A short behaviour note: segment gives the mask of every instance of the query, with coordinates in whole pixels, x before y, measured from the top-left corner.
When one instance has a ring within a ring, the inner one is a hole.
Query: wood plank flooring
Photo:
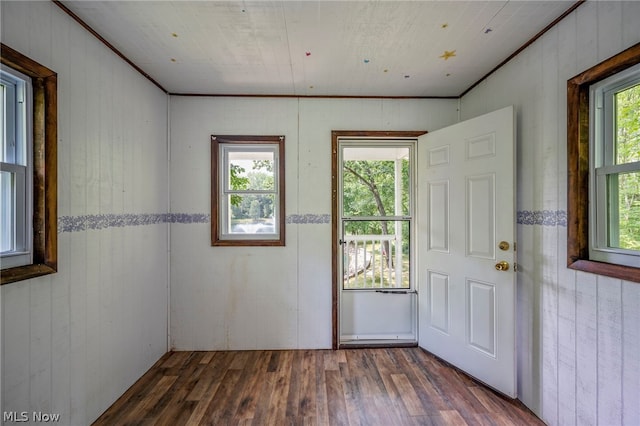
[[[96,421],[94,425],[380,425],[545,425],[519,402],[507,399],[488,389],[419,348],[374,348],[376,349],[251,351],[193,352],[170,352],[164,356]]]

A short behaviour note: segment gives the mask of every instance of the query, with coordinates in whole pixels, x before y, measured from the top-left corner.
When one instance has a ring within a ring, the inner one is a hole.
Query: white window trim
[[[24,139],[24,152],[17,145],[12,162],[0,162],[0,169],[13,175],[16,180],[15,196],[12,202],[15,208],[14,215],[15,219],[14,230],[14,249],[0,254],[2,269],[33,264],[33,230],[31,225],[33,221],[33,139],[32,131],[33,127],[33,107],[32,102],[33,96],[31,78],[7,66],[2,66],[0,74],[3,82],[14,85],[16,93],[17,103],[23,103],[24,107],[20,109],[16,107],[13,113],[15,140]]]
[[[608,247],[608,206],[607,176],[614,174],[640,171],[640,162],[629,163],[616,165],[614,159],[614,147],[610,137],[614,131],[613,115],[610,111],[613,107],[612,97],[613,93],[640,81],[640,63],[592,85],[590,89],[589,103],[590,125],[589,149],[592,154],[589,159],[590,163],[590,206],[589,210],[590,238],[589,256],[592,260],[635,267],[640,267],[640,251]]]
[[[268,241],[280,239],[280,224],[278,219],[280,210],[279,198],[279,148],[278,144],[265,143],[252,145],[244,144],[225,143],[220,146],[221,151],[219,169],[223,174],[219,180],[220,207],[219,221],[220,237],[226,240],[263,240]],[[230,195],[249,195],[252,194],[261,194],[274,195],[274,233],[233,233],[229,231],[230,226],[231,208],[228,201]],[[231,190],[229,179],[229,152],[269,152],[273,154],[274,162],[273,166],[274,176],[274,190]]]

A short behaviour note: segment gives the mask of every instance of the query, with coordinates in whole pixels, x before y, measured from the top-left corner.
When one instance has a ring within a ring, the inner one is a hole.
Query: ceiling
[[[575,7],[576,1],[479,0],[469,1],[146,1],[65,1],[60,3],[91,28],[169,93],[182,94],[393,97],[458,97],[569,9]]]

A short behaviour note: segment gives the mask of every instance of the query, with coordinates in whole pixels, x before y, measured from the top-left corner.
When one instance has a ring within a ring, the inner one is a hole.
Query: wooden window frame
[[[567,256],[567,264],[568,268],[640,283],[640,268],[591,260],[589,255],[590,243],[590,225],[589,221],[590,195],[589,181],[590,177],[590,111],[589,104],[590,86],[615,74],[640,63],[640,43],[639,43],[585,71],[567,81],[567,133],[568,181],[567,229],[568,233]]]
[[[286,225],[285,202],[285,153],[284,146],[285,136],[263,136],[227,135],[211,135],[211,246],[285,246],[285,231]],[[278,154],[277,170],[278,204],[277,218],[278,222],[278,238],[274,239],[246,238],[239,239],[223,238],[220,228],[220,186],[221,172],[219,168],[221,151],[220,145],[225,143],[237,145],[260,145],[260,144],[277,146]]]
[[[57,272],[57,74],[48,68],[27,57],[4,44],[0,43],[0,60],[2,64],[29,76],[32,80],[33,112],[33,189],[33,246],[33,260],[31,264],[0,270],[0,284],[7,284]]]

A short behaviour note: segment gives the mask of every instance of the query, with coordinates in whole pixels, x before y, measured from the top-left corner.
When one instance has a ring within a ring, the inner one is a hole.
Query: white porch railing
[[[402,253],[402,235],[349,235],[343,237],[343,261],[344,289],[409,289],[409,262],[408,255]]]

